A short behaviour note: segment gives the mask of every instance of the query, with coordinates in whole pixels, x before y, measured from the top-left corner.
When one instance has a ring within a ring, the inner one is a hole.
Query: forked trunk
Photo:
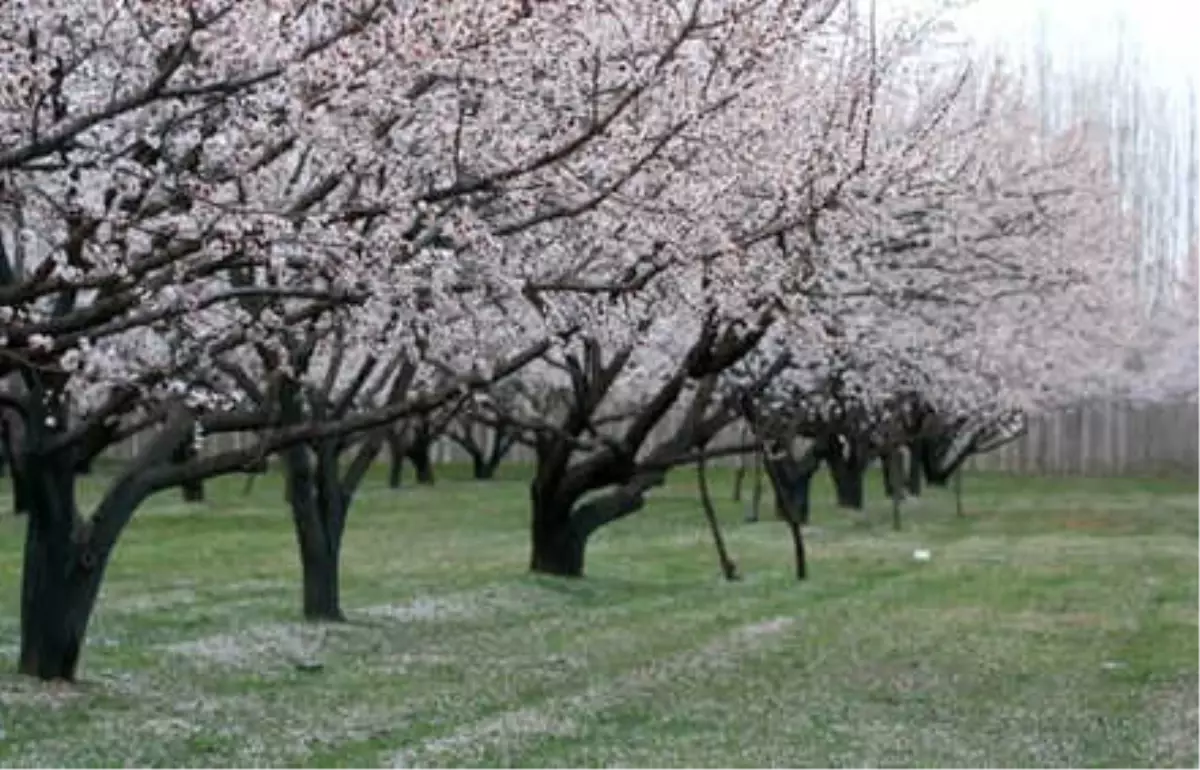
[[[316,621],[341,621],[345,618],[340,606],[340,587],[339,582],[340,550],[344,528],[344,501],[337,486],[330,488],[323,474],[316,473],[307,448],[298,447],[285,451],[284,456],[288,479],[289,496],[295,532],[299,548],[303,582],[303,614],[306,619]]]
[[[591,482],[565,488],[560,477],[557,484],[547,484],[546,478],[539,476],[530,487],[533,508],[531,571],[577,578],[583,575],[585,551],[590,535],[603,527],[644,509],[646,490],[660,486],[665,481],[665,472],[650,472],[636,475],[615,489],[578,502],[585,495],[608,486],[603,477],[592,477]]]

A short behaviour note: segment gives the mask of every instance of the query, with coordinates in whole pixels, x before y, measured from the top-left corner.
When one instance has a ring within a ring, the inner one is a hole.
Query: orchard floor
[[[525,485],[515,480],[480,483],[452,479],[459,469],[446,469],[437,488],[390,491],[373,478],[352,513],[344,553],[344,604],[353,622],[336,628],[298,624],[298,557],[276,479],[261,479],[251,497],[242,497],[240,477],[210,485],[208,504],[185,507],[174,492],[158,496],[139,514],[118,549],[90,633],[79,686],[47,686],[13,675],[22,523],[8,515],[7,482],[0,482],[0,766],[234,765],[839,766],[1197,766],[1197,500],[1195,483],[967,477],[965,518],[955,519],[952,494],[935,490],[908,508],[904,531],[894,533],[877,488],[866,522],[834,510],[822,485],[810,534],[811,580],[801,585],[792,580],[790,542],[779,521],[743,525],[726,476],[717,479],[727,537],[746,578],[735,585],[721,582],[689,472],[680,472],[643,513],[602,532],[589,550],[588,577],[577,582],[538,578],[526,574]],[[912,559],[917,547],[933,552],[928,563]]]

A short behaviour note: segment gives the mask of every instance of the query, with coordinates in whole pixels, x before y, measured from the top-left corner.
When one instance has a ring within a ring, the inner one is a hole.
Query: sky
[[[1175,283],[1170,276],[1200,278],[1200,161],[1191,150],[1200,99],[1200,0],[978,0],[954,17],[956,28],[985,45],[1004,52],[1008,61],[1031,66],[1037,49],[1050,54],[1049,78],[1044,80],[1051,109],[1070,102],[1067,93],[1072,83],[1086,82],[1099,87],[1092,94],[1109,103],[1109,117],[1122,145],[1133,162],[1134,176],[1125,186],[1131,210],[1139,213],[1144,233],[1138,257],[1148,281],[1162,288]],[[894,6],[913,0],[876,0]],[[1157,297],[1175,289],[1152,289]],[[1135,124],[1139,131],[1123,133]],[[1031,84],[1044,83],[1035,77]]]
[[[1168,89],[1185,88],[1188,79],[1200,86],[1200,0],[977,0],[967,10],[960,12],[959,21],[962,30],[986,43],[1029,46],[1036,40],[1041,25],[1055,53],[1066,59],[1098,63],[1115,60],[1118,48],[1118,31],[1124,26],[1127,40],[1136,41],[1148,76]]]

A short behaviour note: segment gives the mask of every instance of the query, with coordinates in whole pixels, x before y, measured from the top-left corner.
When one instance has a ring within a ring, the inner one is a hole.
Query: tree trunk
[[[708,486],[704,448],[701,446],[697,463],[698,483],[702,507],[713,538],[722,574],[727,581],[734,581],[739,579],[738,569],[728,552]]]
[[[803,539],[802,526],[807,524],[809,516],[809,488],[811,479],[819,466],[820,458],[816,445],[809,448],[801,460],[797,462],[792,457],[790,447],[783,446],[778,456],[773,456],[765,444],[763,450],[763,464],[775,493],[780,517],[788,527],[793,541],[797,580],[804,580],[807,576],[806,556]]]
[[[181,485],[182,497],[185,502],[203,502],[205,499],[205,493],[202,481],[190,481]]]
[[[486,459],[482,459],[482,467],[476,466],[475,477],[478,480],[490,480],[494,478],[498,468],[501,463],[511,450],[515,441],[509,433],[500,428],[495,428],[492,433],[492,439],[489,453]]]
[[[74,681],[86,631],[102,579],[103,564],[87,561],[80,549],[72,540],[71,533],[43,527],[34,520],[41,514],[33,514],[28,519],[23,569],[20,648],[18,669],[20,673],[41,679]]]
[[[583,480],[576,477],[568,488],[564,479],[565,468],[559,465],[556,472],[539,472],[531,485],[531,500],[533,512],[531,532],[532,548],[530,571],[566,577],[582,577],[587,542],[591,534],[604,526],[641,510],[645,503],[644,494],[647,489],[661,485],[666,475],[660,472],[641,474],[620,485],[616,490],[595,496],[582,503],[576,504],[587,492],[605,488],[620,480],[600,471]]]
[[[314,468],[308,447],[297,447],[285,451],[284,456],[294,526],[300,553],[303,582],[303,614],[308,621],[345,621],[340,605],[339,565],[344,521],[342,495],[336,484],[330,489],[325,474]]]
[[[839,507],[862,510],[864,506],[864,482],[867,463],[865,457],[852,442],[846,441],[845,451],[836,437],[829,441],[826,455],[835,487],[836,500]]]
[[[903,457],[899,451],[893,450],[884,453],[881,458],[881,465],[886,493],[892,504],[892,522],[894,530],[899,531],[902,527],[901,504],[905,496]]]
[[[833,471],[837,503],[841,507],[856,510],[862,510],[865,502],[864,486],[865,472],[861,469],[850,466]]]
[[[583,572],[587,536],[581,537],[572,518],[574,505],[584,492],[587,485],[581,482],[576,489],[565,489],[569,460],[569,448],[557,436],[555,440],[539,440],[536,447],[536,473],[530,484],[531,524],[531,547],[530,570],[535,573],[566,577],[582,577]]]
[[[796,575],[798,580],[805,580],[807,577],[806,553],[803,538],[802,529],[799,523],[788,519],[786,522],[792,537],[794,549]]]
[[[82,547],[86,533],[79,531],[74,499],[73,471],[49,458],[37,458],[44,466],[35,470],[26,469],[28,516],[24,553],[21,601],[21,634],[18,671],[45,680],[74,681],[87,627],[96,601],[108,555],[89,552]]]
[[[917,445],[914,441],[907,446],[907,467],[906,490],[908,495],[912,497],[920,497],[922,490],[922,470],[919,455],[919,450]]]
[[[743,486],[748,467],[749,459],[745,453],[739,455],[738,467],[735,473],[734,484],[732,495],[733,502],[741,502]],[[750,441],[750,433],[748,429],[743,428],[741,435],[741,440],[744,445]]]
[[[386,440],[388,445],[390,458],[388,484],[390,489],[397,489],[401,487],[403,466],[405,450],[401,436],[394,432],[389,434]]]
[[[938,464],[940,453],[939,444],[943,442],[930,438],[921,439],[920,447],[918,453],[925,480],[931,487],[945,488],[949,477],[938,471]]]
[[[548,510],[535,499],[532,529],[532,553],[530,567],[532,572],[563,577],[582,577],[587,537],[576,531],[570,516],[570,510]]]
[[[808,450],[801,461],[795,460],[789,448],[785,448],[778,456],[767,455],[764,460],[776,499],[776,509],[778,517],[785,520],[794,520],[801,525],[808,525],[810,516],[810,493],[811,479],[819,465],[814,447]]]
[[[199,480],[185,482],[180,486],[183,500],[187,502],[204,502],[205,496],[203,481]],[[188,440],[181,443],[172,453],[171,461],[176,464],[184,464],[195,458],[197,454],[193,441]]]
[[[303,578],[303,613],[306,620],[342,622],[345,618],[340,606],[340,545],[332,546],[298,530]]]
[[[755,451],[753,454],[753,465],[752,469],[753,477],[752,491],[750,505],[747,509],[744,519],[746,523],[754,523],[759,521],[760,515],[761,501],[763,493],[763,484],[761,464],[761,451]]]
[[[26,485],[24,476],[14,464],[10,469],[10,476],[12,487],[12,492],[13,512],[15,516],[19,516],[23,514],[27,514],[29,510],[29,496],[26,490]]]
[[[741,502],[742,496],[742,490],[747,470],[745,464],[740,464],[735,472],[734,483],[732,493],[732,502]]]
[[[246,474],[246,476],[242,491],[243,496],[248,496],[252,493],[255,482],[259,474],[255,473]]]
[[[430,454],[431,442],[419,441],[410,445],[405,456],[411,461],[415,472],[417,483],[425,485],[433,485],[435,480]]]
[[[471,454],[473,473],[473,479],[482,481],[485,480],[490,480],[494,477],[496,466],[488,462],[482,454]]]
[[[898,451],[891,451],[883,454],[880,462],[886,495],[892,499],[903,499],[905,485],[903,463]]]

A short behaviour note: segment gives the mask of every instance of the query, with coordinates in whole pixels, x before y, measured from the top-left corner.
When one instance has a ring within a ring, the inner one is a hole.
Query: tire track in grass
[[[394,752],[383,761],[389,767],[425,766],[446,758],[453,758],[455,765],[478,759],[490,751],[508,752],[528,742],[548,737],[569,737],[579,733],[586,718],[635,694],[677,678],[718,668],[736,667],[739,656],[752,653],[771,642],[796,623],[793,617],[777,616],[742,626],[700,646],[639,667],[606,683],[588,688],[581,693],[545,700],[541,704],[502,712],[442,736],[426,740],[415,747]]]

